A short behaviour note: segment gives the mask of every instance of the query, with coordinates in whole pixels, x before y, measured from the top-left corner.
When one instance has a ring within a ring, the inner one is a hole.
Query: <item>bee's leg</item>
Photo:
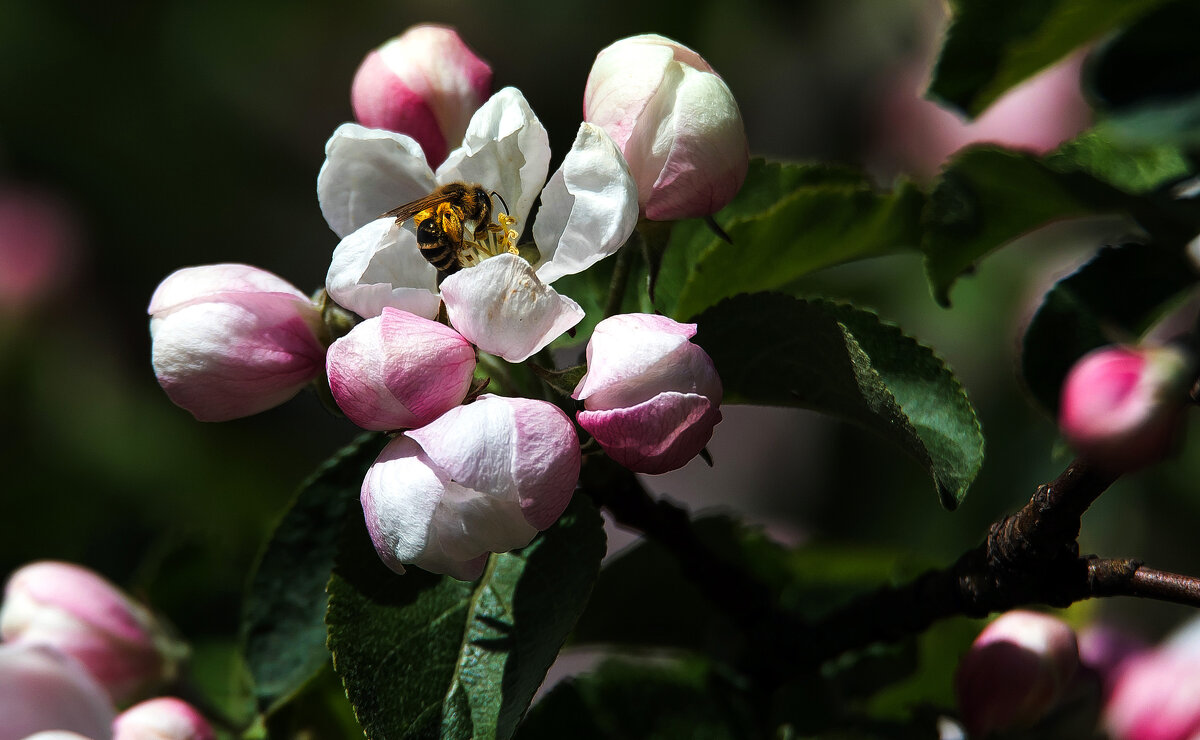
[[[449,203],[442,203],[438,205],[437,214],[442,227],[443,232],[453,243],[461,243],[463,232],[462,219],[461,212]]]

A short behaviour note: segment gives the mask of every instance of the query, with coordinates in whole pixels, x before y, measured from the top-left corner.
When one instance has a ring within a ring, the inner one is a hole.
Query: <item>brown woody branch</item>
[[[653,500],[631,474],[602,457],[589,461],[586,490],[624,526],[637,529],[675,553],[683,570],[716,606],[728,613],[758,645],[766,647],[776,656],[771,672],[799,670],[868,644],[895,640],[924,631],[936,620],[957,615],[979,617],[1033,603],[1062,608],[1083,599],[1123,595],[1154,599],[1200,607],[1200,579],[1146,568],[1136,560],[1080,557],[1077,543],[1082,515],[1117,477],[1076,460],[1053,482],[1040,486],[1023,509],[992,524],[985,542],[967,552],[948,568],[930,570],[902,586],[880,588],[812,623],[776,613],[769,589],[738,567],[719,558],[695,536],[686,513],[669,502]]]

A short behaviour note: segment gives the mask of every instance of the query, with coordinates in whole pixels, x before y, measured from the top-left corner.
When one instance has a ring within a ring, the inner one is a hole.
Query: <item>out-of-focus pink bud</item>
[[[585,409],[576,415],[579,422],[614,460],[633,471],[645,473],[662,473],[682,467],[704,448],[722,417],[719,407],[724,392],[711,358],[689,339],[696,334],[696,324],[682,324],[661,316],[646,314],[623,314],[605,319],[597,325],[586,349],[588,370],[571,395],[584,403]]]
[[[1169,346],[1147,346],[1137,347],[1109,346],[1092,351],[1077,361],[1064,382],[1060,404],[1059,427],[1077,453],[1096,464],[1117,472],[1131,471],[1160,460],[1172,450],[1180,433],[1187,398],[1186,391],[1192,379],[1192,361],[1182,350]]]
[[[215,733],[205,718],[190,704],[172,697],[163,697],[145,701],[130,708],[118,716],[113,724],[113,740],[214,740]]]
[[[961,715],[969,736],[982,738],[995,731],[1032,725],[1047,714],[1060,700],[1079,667],[1079,659],[1076,638],[1070,627],[1057,618],[1029,611],[1015,610],[1001,615],[982,631],[960,662],[956,676],[956,694]]]
[[[670,220],[711,215],[729,203],[740,189],[748,169],[748,146],[741,115],[730,89],[707,62],[691,49],[659,35],[641,35],[621,40],[602,50],[597,56],[585,86],[584,119],[603,128],[623,152],[638,187],[639,203],[645,216],[653,220]]]
[[[88,569],[69,563],[42,561],[22,567],[12,574],[6,586],[3,606],[0,610],[0,634],[6,642],[49,645],[77,660],[107,690],[114,701],[120,703],[137,698],[149,689],[174,675],[178,660],[186,651],[185,647],[173,641],[149,610],[133,601],[110,582]]]
[[[79,239],[75,220],[66,205],[52,194],[33,188],[14,185],[0,186],[0,313],[19,313],[37,305],[39,301],[56,290],[61,290],[71,278],[79,248]]]
[[[1082,630],[1078,636],[1079,651],[1082,664],[1095,671],[1102,683],[1106,695],[1110,693],[1123,670],[1130,660],[1148,649],[1146,642],[1131,632],[1107,624],[1093,624]]]
[[[262,269],[240,264],[221,264],[181,269],[166,278],[156,289],[149,306],[153,366],[160,384],[174,403],[191,412],[199,421],[223,421],[255,414],[287,401],[323,372],[326,348],[320,339],[323,331],[321,313],[311,300],[288,282]]]
[[[435,168],[445,160],[449,151],[462,141],[471,117],[491,94],[492,68],[472,52],[453,29],[434,25],[417,25],[368,54],[357,71],[351,88],[351,101],[356,120],[364,126],[393,131],[410,136],[421,145],[430,167]]]
[[[462,402],[470,386],[476,363],[474,349],[460,334],[442,324],[386,306],[380,316],[364,321],[330,346],[327,357],[327,370],[331,391],[339,406],[351,421],[366,429],[391,430],[423,426]]]
[[[1155,650],[1144,652],[1128,660],[1120,674],[1105,708],[1105,724],[1113,740],[1193,740],[1200,735],[1200,620],[1194,618],[1185,628]]]
[[[405,563],[463,580],[471,580],[481,575],[489,552],[504,552],[527,545],[538,531],[550,527],[566,509],[577,482],[581,461],[578,439],[570,420],[557,407],[543,401],[486,395],[469,404],[454,408],[426,426],[405,433],[387,445],[364,479],[361,496],[367,528],[380,558],[392,569],[403,574]]]
[[[52,730],[75,732],[93,740],[108,740],[115,711],[105,691],[76,660],[49,646],[23,643],[0,643],[0,740],[21,740],[35,733]]]

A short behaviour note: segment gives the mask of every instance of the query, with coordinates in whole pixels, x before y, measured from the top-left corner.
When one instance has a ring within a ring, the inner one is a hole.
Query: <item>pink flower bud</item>
[[[604,319],[597,325],[586,349],[588,370],[575,389],[572,397],[584,401],[585,409],[576,415],[579,422],[614,460],[637,473],[662,473],[682,467],[704,448],[722,417],[719,407],[722,397],[722,386],[710,357],[689,339],[696,334],[696,324],[682,324],[661,316],[646,314],[623,314]]]
[[[130,708],[118,716],[113,724],[113,740],[214,740],[216,734],[204,717],[188,703],[172,697],[163,697],[145,701]]]
[[[410,136],[420,144],[430,166],[435,168],[445,160],[449,151],[462,141],[472,115],[490,96],[492,69],[471,51],[453,29],[434,25],[417,25],[368,54],[357,71],[352,85],[351,100],[356,120],[364,126],[392,131]]]
[[[327,370],[331,391],[339,406],[351,421],[366,429],[391,430],[423,426],[462,402],[470,386],[476,363],[474,349],[460,334],[442,324],[386,306],[380,316],[364,321],[330,346],[327,357]]]
[[[322,373],[326,349],[319,338],[323,329],[320,311],[302,292],[281,278],[258,268],[233,263],[181,269],[166,278],[157,288],[148,308],[151,317],[152,361],[159,382],[173,402],[192,413],[199,421],[223,421],[255,414],[285,402]]]
[[[603,128],[622,151],[638,187],[639,204],[645,216],[655,221],[708,216],[728,204],[740,189],[748,169],[748,146],[738,105],[727,85],[696,52],[660,35],[641,35],[620,40],[599,52],[587,80],[584,104],[584,119]]]
[[[1188,626],[1158,648],[1135,656],[1124,664],[1104,711],[1104,722],[1113,740],[1192,740],[1200,735],[1200,621],[1193,619]]]
[[[88,569],[68,563],[45,561],[27,565],[13,573],[6,587],[3,606],[0,610],[0,637],[9,642],[49,645],[79,661],[118,703],[133,699],[175,674],[177,660],[186,648],[172,641],[150,611],[133,601],[111,583]]]
[[[993,731],[1030,726],[1046,715],[1061,699],[1080,665],[1076,639],[1070,627],[1057,618],[1029,611],[1015,610],[1001,615],[981,632],[960,662],[956,676],[956,692],[961,716],[970,737],[985,737]]]
[[[34,188],[11,185],[0,187],[0,313],[19,313],[30,309],[56,290],[61,290],[71,277],[79,248],[79,239],[74,218],[67,206],[53,195]]]
[[[472,403],[454,408],[429,425],[407,432],[389,443],[368,472],[360,496],[370,536],[383,562],[401,574],[406,564],[469,581],[481,575],[489,552],[505,552],[527,545],[538,531],[551,526],[568,506],[581,467],[579,444],[571,421],[558,408],[544,401],[484,395]]]
[[[1129,632],[1110,625],[1100,624],[1093,624],[1082,630],[1077,637],[1081,662],[1097,674],[1106,694],[1110,693],[1125,667],[1134,658],[1149,649],[1143,639]]]
[[[1192,367],[1191,359],[1179,349],[1172,347],[1131,347],[1111,346],[1095,350],[1081,358],[1068,374],[1062,390],[1059,425],[1063,433],[1079,455],[1116,472],[1131,471],[1155,462],[1170,452],[1180,432]]]
[[[110,728],[115,712],[106,693],[77,661],[50,646],[22,643],[0,643],[0,740],[21,740],[34,733],[53,730],[78,733],[93,740],[108,740],[111,736]]]

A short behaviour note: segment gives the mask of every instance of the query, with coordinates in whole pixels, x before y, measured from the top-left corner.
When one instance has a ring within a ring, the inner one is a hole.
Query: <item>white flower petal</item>
[[[509,87],[497,92],[472,117],[462,147],[453,151],[437,171],[437,183],[459,182],[477,183],[500,194],[508,206],[510,215],[517,219],[517,228],[522,229],[547,175],[550,158],[548,135],[523,96],[517,89]]]
[[[576,302],[559,294],[540,280],[528,262],[516,255],[505,254],[486,260],[477,266],[459,271],[445,279],[441,287],[448,316],[454,328],[479,348],[511,362],[521,362],[544,347],[583,318],[586,313]]]
[[[402,134],[347,123],[340,126],[326,144],[326,159],[319,173],[317,189],[321,209],[329,226],[340,237],[345,237],[389,210],[427,195],[437,187],[433,173],[426,162],[420,146],[415,140]]]
[[[386,305],[427,318],[436,317],[439,301],[436,292],[436,269],[420,255],[413,232],[395,224],[394,219],[386,218],[372,221],[343,239],[334,251],[326,282],[327,292],[338,304],[367,318],[379,315]]]
[[[446,472],[448,478],[472,489],[486,491],[499,500],[518,501],[517,487],[514,471],[517,432],[513,409],[506,399],[486,394],[473,403],[451,409],[437,419],[421,428],[405,433],[417,441],[433,463]]]
[[[361,497],[367,528],[378,553],[389,568],[404,573],[403,563],[412,563],[425,551],[433,518],[444,491],[444,485],[427,462],[420,459],[420,446],[412,440],[401,435],[388,444],[370,468],[362,484]]]
[[[617,251],[626,241],[636,225],[638,214],[638,191],[623,156],[608,135],[595,124],[582,123],[572,147],[559,170],[553,175],[542,192],[542,200],[533,229],[533,236],[543,258],[536,271],[542,281],[549,283],[564,275],[578,273]]]

